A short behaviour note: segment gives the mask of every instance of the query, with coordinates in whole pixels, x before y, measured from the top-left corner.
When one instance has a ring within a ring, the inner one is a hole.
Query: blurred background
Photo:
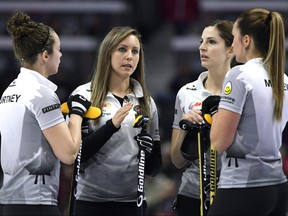
[[[181,86],[196,79],[201,72],[205,70],[200,64],[198,48],[203,27],[209,22],[216,19],[228,19],[234,21],[241,12],[249,8],[260,7],[279,12],[284,16],[287,33],[288,27],[288,0],[282,0],[159,0],[51,0],[47,1],[43,0],[0,0],[0,95],[19,72],[19,65],[13,54],[11,40],[6,30],[6,22],[15,12],[22,11],[26,12],[34,19],[51,26],[60,36],[62,46],[61,50],[63,54],[58,74],[49,78],[59,86],[57,92],[62,102],[66,101],[69,94],[78,86],[90,80],[99,44],[111,28],[115,26],[131,26],[138,29],[142,35],[144,47],[146,66],[146,76],[147,86],[158,107],[160,123],[160,133],[162,141],[162,150],[164,165],[162,172],[154,178],[147,178],[146,185],[146,192],[149,208],[149,216],[174,215],[170,208],[177,193],[182,171],[175,168],[172,164],[169,156],[171,131],[174,113],[174,103],[176,94]],[[59,205],[63,214],[67,214],[72,168],[63,164],[62,169],[59,201]],[[287,128],[283,134],[283,158],[285,172],[288,173],[287,147],[288,145]],[[1,172],[0,179],[0,187],[2,182]]]

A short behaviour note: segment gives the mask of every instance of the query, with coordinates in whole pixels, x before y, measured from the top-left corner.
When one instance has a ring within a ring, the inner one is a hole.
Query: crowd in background
[[[75,87],[88,81],[91,77],[91,73],[94,66],[93,63],[97,54],[97,46],[104,36],[113,26],[124,25],[136,27],[142,35],[144,45],[148,45],[152,37],[160,29],[163,24],[170,25],[173,30],[172,37],[183,36],[191,34],[199,34],[203,25],[203,17],[205,16],[199,6],[199,1],[195,0],[160,0],[156,1],[152,0],[126,0],[127,10],[120,13],[109,13],[111,12],[94,13],[50,12],[52,11],[40,12],[34,11],[28,12],[35,20],[46,23],[53,27],[60,37],[78,37],[88,36],[95,42],[96,46],[89,49],[69,49],[69,46],[63,48],[62,52],[63,54],[58,74],[50,79],[59,86],[57,92],[61,101],[64,102]],[[146,193],[151,215],[175,215],[171,208],[172,204],[177,192],[182,171],[175,168],[172,164],[169,154],[174,102],[175,96],[180,87],[186,83],[196,79],[201,71],[194,67],[189,58],[197,58],[193,52],[190,53],[178,51],[175,54],[177,67],[173,69],[175,72],[172,79],[162,92],[152,92],[160,111],[160,122],[162,143],[163,167],[162,171],[154,178],[147,178]],[[0,94],[17,75],[19,66],[14,57],[12,49],[4,48],[0,45]],[[72,170],[71,166],[63,165],[62,169],[59,202],[59,205],[63,213],[67,213],[69,198]],[[0,16],[0,38],[9,37],[6,28],[6,23],[8,19],[17,9],[16,7],[14,11],[1,11]],[[283,136],[283,155],[284,171],[288,176],[288,129],[285,129]],[[233,11],[232,12],[207,14],[206,19],[224,18],[233,20],[238,14]],[[288,13],[282,13],[288,21]],[[78,0],[66,0],[67,4],[71,1],[76,2]],[[288,23],[286,22],[287,27],[286,32],[288,31]]]

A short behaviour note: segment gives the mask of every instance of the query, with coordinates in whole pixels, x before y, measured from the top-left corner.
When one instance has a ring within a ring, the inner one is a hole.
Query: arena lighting
[[[222,12],[241,11],[239,12],[252,8],[265,8],[268,10],[274,10],[280,12],[287,12],[288,8],[288,1],[283,0],[265,1],[263,0],[259,1],[253,1],[244,0],[246,1],[236,0],[232,0],[234,1],[228,0],[201,0],[203,1],[199,1],[200,10],[203,12]]]
[[[95,51],[99,42],[94,38],[93,37],[81,36],[74,37],[70,36],[63,36],[59,35],[61,42],[61,49],[66,50],[72,51],[74,50],[81,51],[79,50],[88,51]],[[3,50],[12,50],[13,46],[12,45],[12,40],[10,37],[6,36],[0,36],[0,49]]]
[[[21,10],[28,12],[40,12],[59,13],[59,12],[63,13],[67,13],[71,12],[76,13],[90,12],[111,13],[120,13],[124,12],[128,10],[128,6],[125,2],[119,1],[81,1],[77,2],[69,1],[47,1],[43,2],[33,1],[0,1],[0,12],[4,12],[16,10],[18,11]]]
[[[201,35],[186,35],[184,36],[173,36],[170,41],[170,47],[171,47],[173,51],[190,51],[190,52],[194,51],[198,51],[199,47],[199,43]],[[288,51],[288,39],[286,39],[285,42],[285,47]]]

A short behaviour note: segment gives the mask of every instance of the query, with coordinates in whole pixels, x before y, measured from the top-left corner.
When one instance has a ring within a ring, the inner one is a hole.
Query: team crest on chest
[[[188,110],[193,110],[197,109],[200,110],[202,105],[202,103],[198,101],[199,102],[195,102],[191,103],[188,107]]]

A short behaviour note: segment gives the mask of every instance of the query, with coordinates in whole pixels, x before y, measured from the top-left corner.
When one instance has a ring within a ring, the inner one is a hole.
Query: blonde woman
[[[288,119],[288,77],[284,74],[285,52],[285,31],[282,16],[277,12],[271,12],[265,9],[255,8],[243,12],[234,23],[232,32],[234,36],[233,47],[237,62],[243,63],[243,65],[235,67],[228,72],[224,80],[219,107],[209,99],[203,103],[205,113],[216,113],[212,116],[211,143],[217,151],[223,152],[222,161],[222,166],[217,194],[208,215],[286,215],[287,211],[288,194],[287,179],[283,171],[281,154],[279,149],[282,143],[282,134]]]
[[[80,175],[77,190],[75,210],[75,215],[85,215],[93,213],[93,215],[129,215],[133,216],[137,215],[138,208],[136,204],[137,198],[139,151],[139,147],[137,141],[142,144],[145,149],[146,154],[145,171],[146,175],[154,176],[159,172],[162,165],[157,107],[154,101],[147,91],[145,84],[144,57],[143,46],[141,42],[141,36],[136,29],[128,27],[115,27],[106,35],[101,44],[99,50],[94,73],[91,82],[78,87],[72,94],[79,94],[91,101],[93,105],[102,109],[102,116],[96,121],[89,120],[84,123],[86,129],[82,143],[82,149]],[[148,129],[146,134],[141,133],[141,128],[134,128],[133,125],[135,118],[140,115],[149,116]],[[147,210],[147,204],[144,200],[144,209]]]

